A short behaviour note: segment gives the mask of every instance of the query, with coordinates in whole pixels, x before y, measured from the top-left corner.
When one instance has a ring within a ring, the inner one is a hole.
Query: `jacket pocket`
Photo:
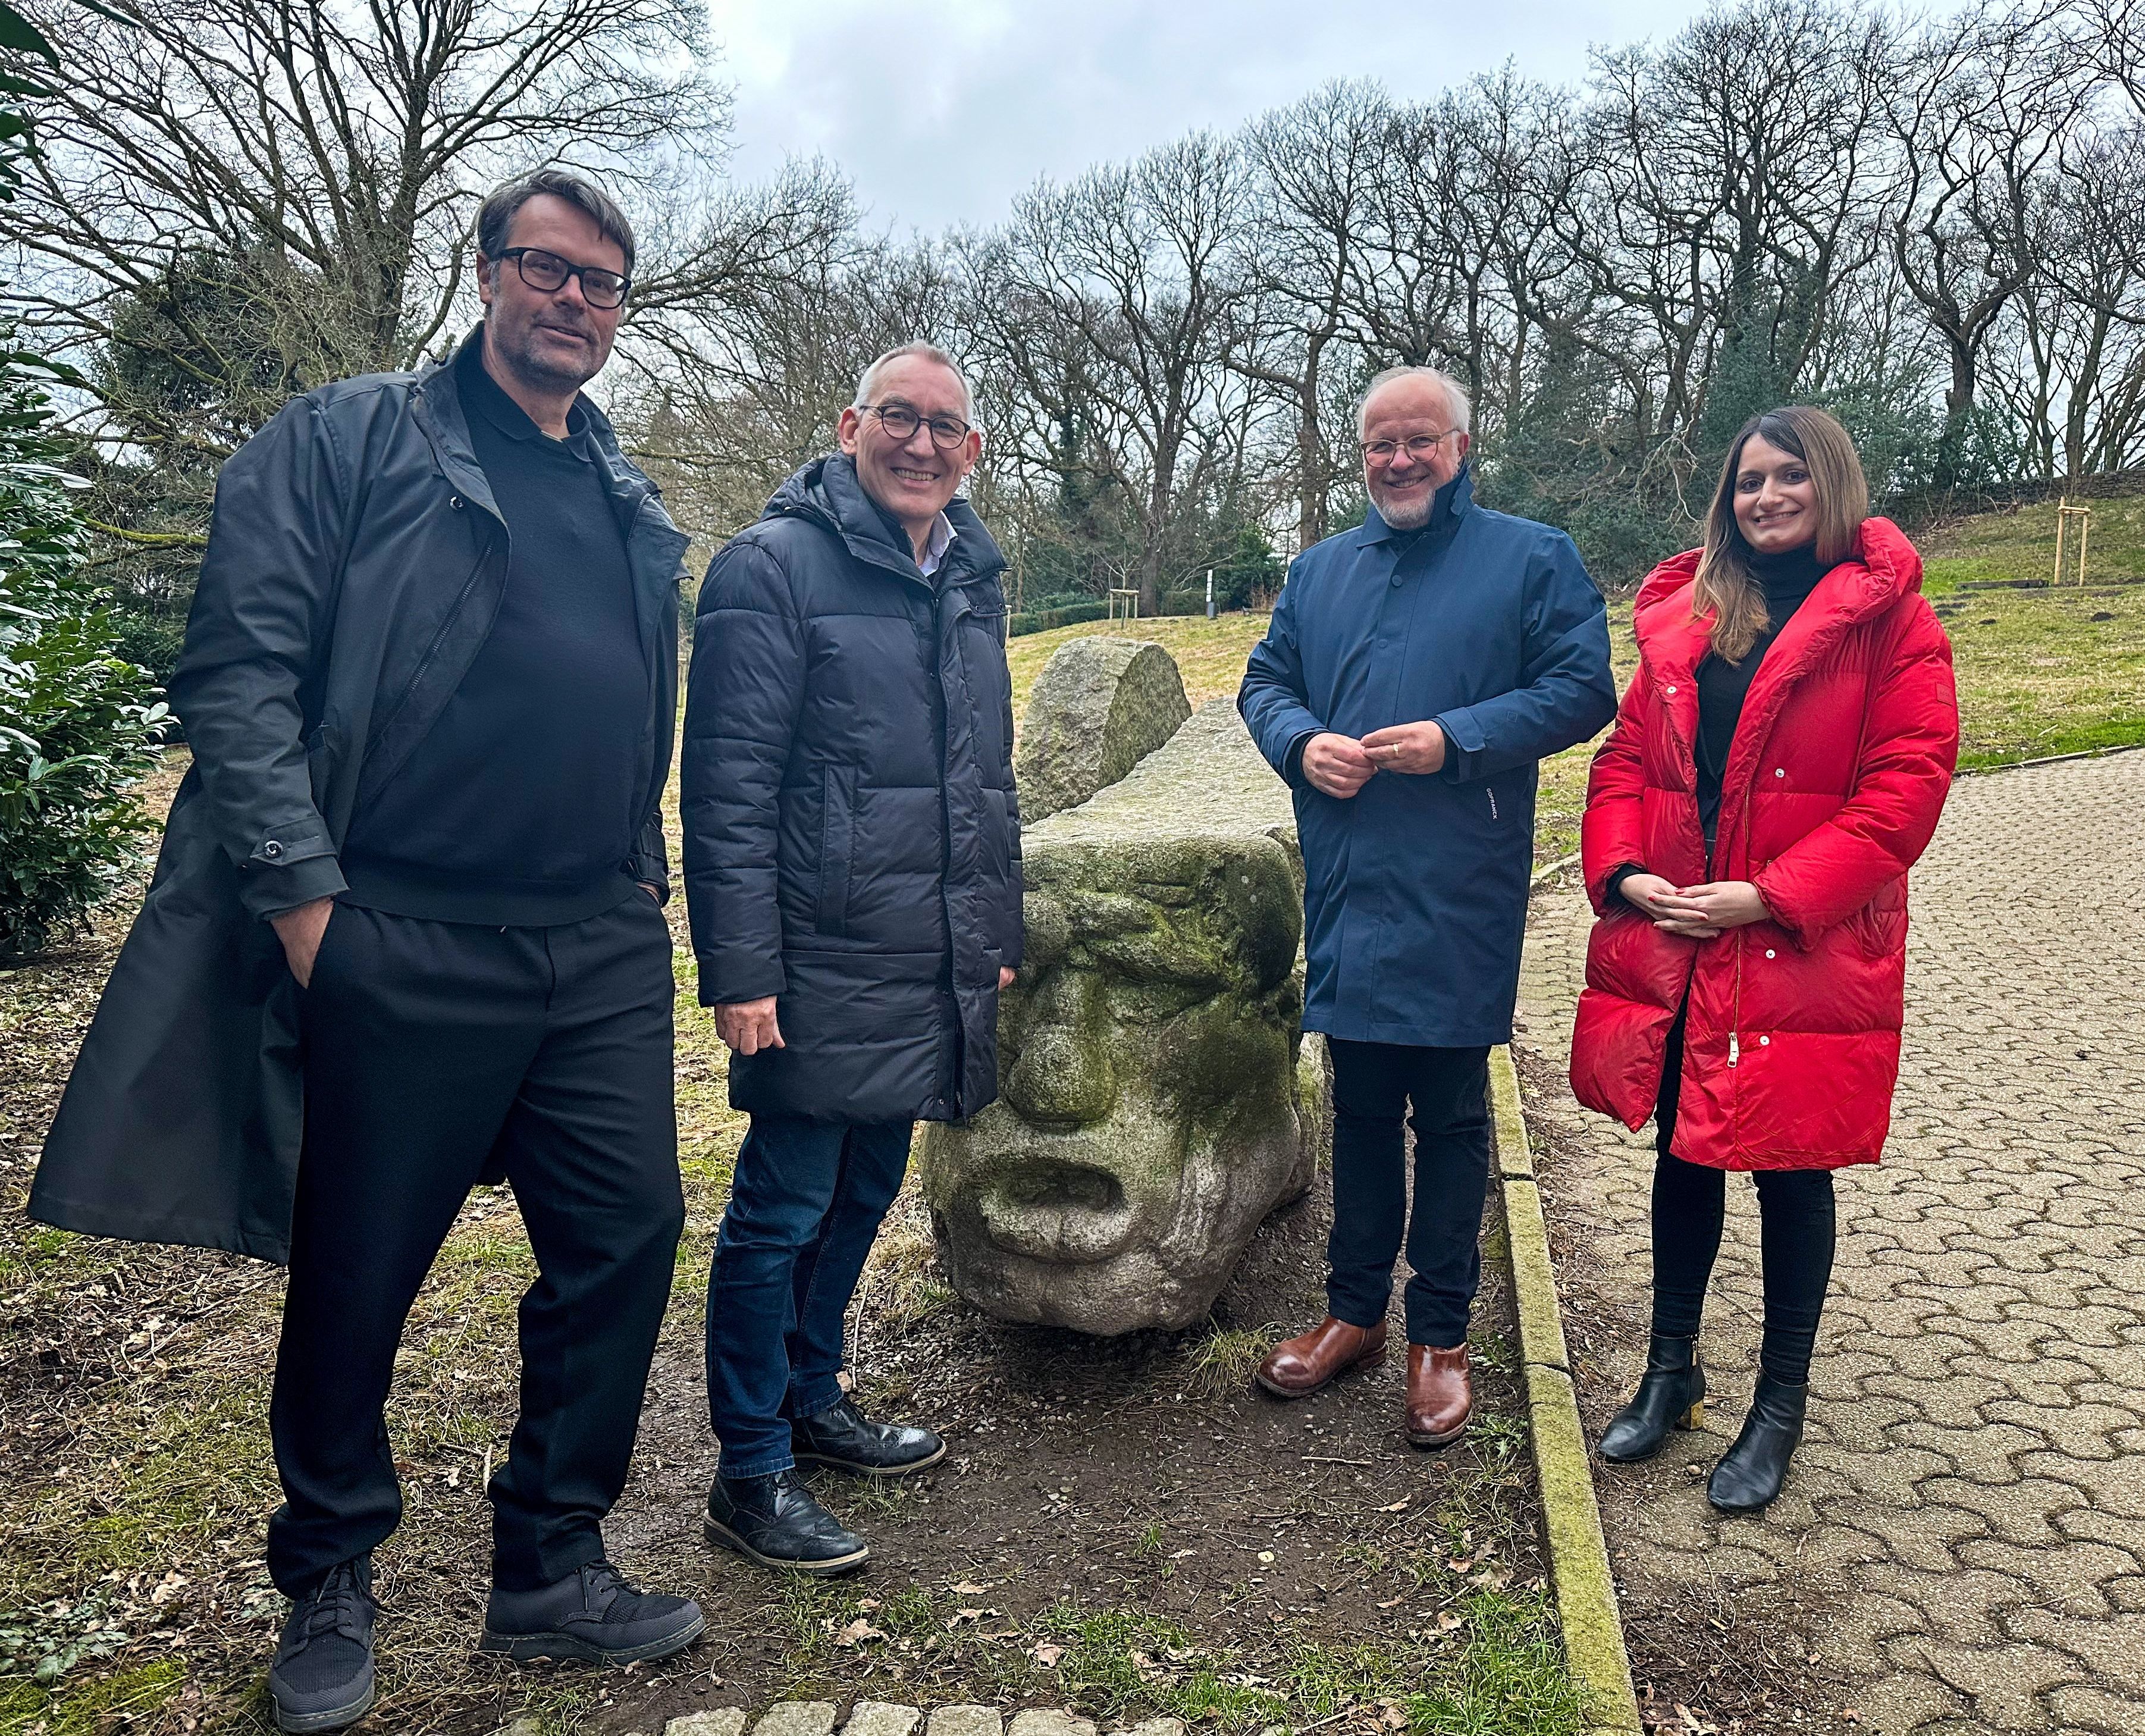
[[[819,873],[814,927],[820,934],[845,936],[855,828],[855,770],[851,767],[831,764],[824,767]]]

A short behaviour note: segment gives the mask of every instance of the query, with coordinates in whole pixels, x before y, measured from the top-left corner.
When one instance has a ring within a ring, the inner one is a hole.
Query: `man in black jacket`
[[[708,1304],[709,1400],[723,1456],[709,1500],[709,1536],[764,1564],[826,1574],[856,1566],[868,1551],[796,1480],[798,1458],[878,1477],[921,1470],[945,1451],[933,1433],[868,1420],[840,1385],[844,1314],[873,1241],[904,1175],[914,1121],[971,1117],[996,1097],[996,1002],[1021,958],[1020,877],[1001,555],[956,490],[981,451],[968,384],[943,351],[913,343],[875,361],[839,422],[839,451],[801,469],[713,562],[699,599],[682,767],[685,875],[701,999],[731,1050],[730,1102],[752,1116],[714,1259]]]
[[[397,1525],[401,1500],[382,1414],[403,1320],[470,1186],[483,1173],[510,1179],[541,1272],[520,1305],[521,1414],[492,1484],[495,1565],[481,1649],[514,1656],[632,1661],[678,1651],[704,1627],[695,1604],[638,1593],[606,1563],[600,1523],[622,1487],[683,1218],[672,1107],[671,956],[659,805],[669,760],[681,536],[580,388],[607,360],[630,280],[634,238],[618,207],[579,177],[548,171],[495,192],[480,213],[477,276],[487,318],[452,361],[418,376],[376,376],[325,387],[291,405],[226,465],[173,697],[194,750],[150,897],[117,965],[47,1150],[32,1211],[71,1228],[288,1256],[291,1272],[270,1420],[286,1501],[269,1524],[268,1567],[294,1604],[269,1680],[281,1729],[338,1730],[373,1700],[371,1552]]]

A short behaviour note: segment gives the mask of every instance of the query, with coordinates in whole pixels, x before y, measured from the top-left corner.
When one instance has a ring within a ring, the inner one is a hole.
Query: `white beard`
[[[1374,495],[1373,500],[1381,516],[1390,529],[1404,532],[1417,531],[1426,525],[1436,498],[1436,490],[1432,490],[1417,503],[1391,505]]]

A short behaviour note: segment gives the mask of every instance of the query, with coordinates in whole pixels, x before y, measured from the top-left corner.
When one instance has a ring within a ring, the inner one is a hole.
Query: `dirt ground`
[[[483,1477],[505,1446],[515,1404],[514,1304],[534,1272],[509,1194],[474,1195],[411,1320],[390,1417],[408,1503],[402,1530],[378,1555],[383,1703],[363,1729],[478,1735],[525,1716],[542,1732],[654,1733],[682,1711],[792,1695],[1077,1705],[1102,1719],[1167,1712],[1215,1727],[1565,1734],[1581,1727],[1546,1602],[1496,1222],[1476,1342],[1481,1410],[1467,1439],[1438,1455],[1413,1451],[1401,1436],[1399,1359],[1292,1406],[1252,1394],[1247,1371],[1270,1339],[1320,1313],[1325,1188],[1269,1219],[1207,1326],[1105,1342],[989,1323],[943,1287],[919,1202],[905,1194],[867,1272],[853,1325],[860,1398],[874,1411],[928,1422],[949,1436],[949,1458],[927,1478],[889,1486],[824,1477],[822,1495],[873,1542],[867,1569],[832,1584],[772,1577],[705,1544],[699,1515],[714,1460],[699,1358],[705,1262],[739,1133],[704,1018],[681,997],[679,1091],[689,1220],[630,1487],[607,1529],[614,1555],[640,1581],[700,1598],[711,1632],[689,1655],[650,1671],[511,1670],[475,1657],[489,1541]],[[20,1211],[42,1136],[132,905],[119,900],[80,946],[0,977],[0,1724],[4,1736],[266,1730],[262,1678],[282,1609],[261,1565],[261,1525],[277,1497],[264,1422],[281,1282],[276,1270],[221,1255],[96,1242],[30,1225]]]

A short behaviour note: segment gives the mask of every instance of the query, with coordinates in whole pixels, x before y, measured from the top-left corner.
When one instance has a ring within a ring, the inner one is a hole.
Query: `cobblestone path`
[[[1757,1593],[1798,1602],[1827,1699],[1883,1736],[1964,1736],[1969,1731],[2145,1734],[2145,752],[1962,779],[1910,892],[1913,918],[1903,1077],[1884,1163],[1840,1174],[1840,1246],[1814,1378],[1810,1429],[1786,1495],[1762,1520],[1718,1518],[1693,1467],[1710,1465],[1739,1426],[1754,1372],[1759,1299],[1754,1192],[1731,1177],[1729,1229],[1710,1302],[1704,1349],[1715,1376],[1705,1435],[1681,1436],[1651,1465],[1595,1471],[1635,1645],[1650,1607],[1695,1592],[1723,1607]],[[1562,885],[1536,895],[1522,996],[1523,1047],[1535,1057],[1529,1112],[1547,1124],[1550,1211],[1587,1360],[1581,1393],[1595,1433],[1644,1364],[1650,1139],[1578,1110],[1561,1085],[1589,918],[1582,893]]]

